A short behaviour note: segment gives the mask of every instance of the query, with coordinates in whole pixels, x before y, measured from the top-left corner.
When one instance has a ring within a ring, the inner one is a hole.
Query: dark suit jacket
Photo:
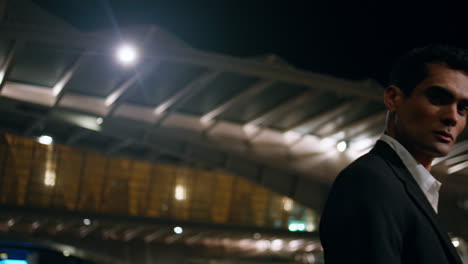
[[[378,141],[376,145],[371,151],[354,162],[339,174],[332,187],[321,218],[320,229],[320,236],[324,252],[325,264],[385,264],[396,264],[401,263],[422,264],[435,263],[439,264],[452,263],[462,263],[446,232],[441,228],[435,212],[422,191],[412,176],[393,149],[384,142]]]

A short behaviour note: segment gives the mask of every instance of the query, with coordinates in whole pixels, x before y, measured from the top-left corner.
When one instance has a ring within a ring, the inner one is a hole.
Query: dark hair
[[[424,79],[427,77],[427,65],[433,63],[438,63],[446,65],[448,68],[462,71],[468,74],[468,51],[460,48],[446,45],[431,45],[420,48],[413,49],[399,58],[393,66],[390,76],[390,85],[394,85],[400,88],[406,95],[410,95],[415,87]]]

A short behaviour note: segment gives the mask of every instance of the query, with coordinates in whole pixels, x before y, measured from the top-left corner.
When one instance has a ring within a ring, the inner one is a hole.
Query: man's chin
[[[432,153],[434,156],[435,157],[443,157],[449,154],[452,148],[452,146],[448,146],[444,145],[444,146],[433,149]]]

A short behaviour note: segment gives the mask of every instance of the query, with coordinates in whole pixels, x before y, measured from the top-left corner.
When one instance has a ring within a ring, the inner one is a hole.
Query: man
[[[371,151],[351,164],[338,175],[332,187],[321,218],[320,233],[326,264],[406,263],[417,264],[438,263],[462,263],[447,234],[440,225],[437,218],[438,191],[441,185],[430,173],[432,160],[437,157],[447,155],[465,126],[468,113],[468,52],[448,46],[434,45],[414,50],[399,59],[392,72],[390,84],[384,91],[384,103],[388,111],[385,133]]]

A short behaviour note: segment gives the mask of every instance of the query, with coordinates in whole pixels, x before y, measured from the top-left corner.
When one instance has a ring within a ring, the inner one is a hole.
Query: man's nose
[[[442,117],[442,121],[445,125],[450,126],[454,126],[457,124],[458,120],[460,117],[458,111],[458,105],[456,104],[450,104],[445,107],[444,110]]]

